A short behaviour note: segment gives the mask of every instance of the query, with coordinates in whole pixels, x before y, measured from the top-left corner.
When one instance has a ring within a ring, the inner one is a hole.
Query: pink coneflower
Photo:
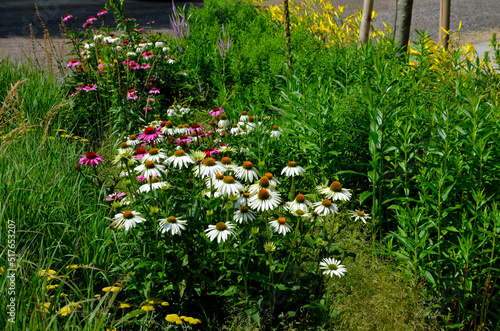
[[[78,67],[77,72],[81,72],[86,70],[85,69],[83,66],[79,66],[81,67]]]
[[[216,148],[212,148],[210,147],[206,149],[205,149],[204,153],[205,153],[207,157],[209,157],[213,155],[219,154],[220,152],[221,151]]]
[[[142,182],[147,180],[148,179],[144,176],[142,175],[138,175],[140,176],[137,176],[137,181]]]
[[[155,21],[150,21],[146,23],[149,25],[155,24]]]
[[[79,160],[79,164],[83,164],[91,166],[99,164],[101,162],[105,162],[105,161],[101,155],[97,155],[95,152],[92,152],[88,153],[83,157]]]
[[[148,92],[151,94],[159,94],[160,92],[160,90],[154,87]]]
[[[148,154],[148,153],[144,148],[140,147],[134,152],[134,155],[136,155],[136,158],[140,160],[144,157],[144,155]]]
[[[88,27],[86,26],[92,25],[96,20],[97,22],[97,18],[93,17],[94,16],[89,16],[89,18],[87,20],[83,25],[84,28]]]
[[[69,61],[67,65],[67,67],[77,66],[80,65],[81,62],[80,61],[76,59],[73,59]]]
[[[67,22],[73,18],[73,16],[68,14],[65,14],[63,18],[63,22]]]
[[[109,13],[107,12],[109,11],[104,10],[100,10],[97,14],[98,17],[102,16]]]
[[[140,65],[137,63],[133,61],[128,64],[130,65],[128,65],[130,69],[136,70],[140,69]]]
[[[135,62],[133,60],[127,59],[121,63],[124,65],[127,65],[131,62]]]
[[[79,91],[83,90],[86,86],[87,85],[81,84],[78,85],[80,86],[75,89],[78,91]]]
[[[141,55],[146,58],[150,58],[154,56],[154,53],[153,53],[149,51],[146,52]]]
[[[153,110],[153,108],[151,107],[146,107],[142,109],[145,111],[145,112]]]
[[[146,100],[148,101],[146,102],[151,103],[155,102],[155,99],[151,97]]]
[[[145,31],[145,29],[141,27],[139,28],[137,28],[136,31],[140,32]]]
[[[132,100],[137,100],[138,98],[137,94],[136,96],[137,91],[135,91],[132,89],[130,89],[127,93],[127,99]]]
[[[123,199],[126,195],[126,193],[122,192],[114,192],[110,194],[105,198],[105,201],[110,202],[115,201],[119,201]]]
[[[216,117],[222,114],[223,112],[224,114],[224,109],[222,108],[216,108],[212,109],[209,113],[210,116]]]
[[[128,40],[124,40],[119,43],[121,45],[127,45],[131,44]]]
[[[149,63],[141,65],[140,69],[147,69],[151,68],[150,64]]]
[[[137,137],[140,140],[149,141],[153,141],[157,139],[159,134],[155,128],[151,127],[148,127],[144,129],[144,132]]]
[[[97,89],[97,84],[90,84],[86,85],[83,89],[84,91],[89,92]]]
[[[188,129],[188,133],[196,132],[197,133],[203,131],[205,129],[203,125],[195,124],[194,124]]]
[[[76,96],[80,94],[80,92],[77,92],[73,93],[69,96],[72,97]]]
[[[174,141],[176,145],[180,146],[184,146],[192,142],[192,138],[188,136],[184,135]]]

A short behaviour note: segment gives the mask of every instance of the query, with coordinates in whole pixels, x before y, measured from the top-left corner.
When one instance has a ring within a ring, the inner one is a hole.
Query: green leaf
[[[371,191],[366,191],[362,193],[359,198],[360,202],[360,204],[364,204],[363,203],[368,197],[372,196],[373,192]]]
[[[232,296],[239,293],[240,292],[237,286],[233,285],[234,286],[230,286],[225,292],[220,295],[222,296]]]

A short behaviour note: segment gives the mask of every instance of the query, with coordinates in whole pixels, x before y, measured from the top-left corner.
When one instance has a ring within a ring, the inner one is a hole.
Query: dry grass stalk
[[[45,125],[44,134],[42,140],[42,149],[45,149],[45,143],[50,125],[54,117],[58,110],[70,104],[68,103],[70,102],[65,102],[53,107],[52,107],[48,114],[46,116],[45,120],[46,124]]]
[[[0,109],[0,133],[2,136],[0,147],[0,154],[2,154],[7,148],[9,146],[24,135],[24,133],[28,132],[37,127],[41,127],[43,125],[29,125],[29,120],[21,110],[24,102],[20,99],[18,91],[20,85],[27,81],[27,79],[20,81],[13,85],[11,83],[11,89],[5,98]],[[12,129],[9,128],[15,123],[16,127]],[[5,131],[10,129],[10,132]]]

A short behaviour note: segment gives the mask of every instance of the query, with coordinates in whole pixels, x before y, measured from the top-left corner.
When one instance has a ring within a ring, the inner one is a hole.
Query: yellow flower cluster
[[[190,317],[183,316],[179,316],[176,314],[170,314],[166,316],[165,319],[167,322],[179,325],[183,325],[183,321],[193,325],[199,324],[202,322],[201,320]]]
[[[493,74],[499,74],[493,68],[489,60],[485,57],[478,56],[473,45],[469,44],[458,46],[458,39],[461,27],[461,21],[457,33],[452,33],[448,31],[444,31],[449,37],[448,49],[443,48],[441,44],[437,44],[431,40],[429,35],[422,36],[421,41],[416,45],[410,42],[408,48],[410,55],[410,66],[415,68],[421,65],[420,61],[424,56],[429,62],[429,69],[437,75],[446,80],[459,75],[463,74],[470,69],[489,72]],[[475,64],[472,66],[469,64]]]
[[[339,6],[335,9],[331,3],[326,0],[304,0],[303,2],[297,3],[291,0],[289,4],[291,25],[291,29],[301,26],[306,28],[313,33],[316,37],[324,42],[327,47],[336,44],[344,44],[358,41],[362,14],[362,10],[358,7],[357,13],[344,17],[344,12],[347,6]],[[262,11],[268,12],[271,20],[283,22],[283,5],[271,5],[265,9],[262,0],[252,0]],[[375,39],[385,35],[390,28],[384,24],[385,30],[377,30],[375,26],[371,26],[370,37]],[[372,20],[378,15],[373,10],[372,15]]]

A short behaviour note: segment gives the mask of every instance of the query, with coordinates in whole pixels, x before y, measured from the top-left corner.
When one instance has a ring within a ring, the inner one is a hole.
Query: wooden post
[[[359,39],[362,44],[366,44],[368,40],[372,14],[374,0],[364,0],[364,2],[362,16]]]
[[[283,0],[283,9],[285,37],[285,41],[286,53],[288,64],[288,70],[291,71],[291,67],[292,63],[291,58],[291,44],[290,27],[290,23],[289,4],[289,0]]]
[[[407,46],[408,46],[412,14],[413,0],[397,0],[396,18],[395,34],[394,32],[395,41],[398,45],[399,50],[397,54],[398,57],[407,51]]]
[[[448,47],[449,39],[449,35],[445,33],[444,33],[443,29],[447,31],[451,30],[450,29],[450,6],[451,0],[441,0],[440,15],[440,23],[439,40],[443,42],[443,46],[446,50]]]

